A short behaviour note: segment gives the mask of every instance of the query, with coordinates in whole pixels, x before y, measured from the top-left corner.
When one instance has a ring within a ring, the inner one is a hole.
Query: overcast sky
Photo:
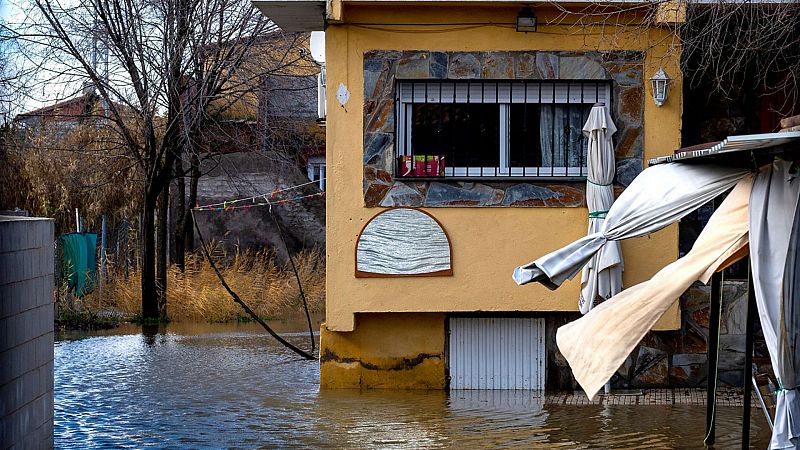
[[[16,99],[18,104],[11,106],[11,116],[41,107],[72,96],[76,90],[74,87],[65,88],[64,84],[54,83],[43,84],[39,83],[39,85],[24,97]],[[29,0],[0,0],[0,19],[8,26],[13,29],[25,20],[25,13],[19,6],[26,3]],[[26,64],[19,59],[15,59],[16,64]],[[7,55],[14,60],[14,53]]]

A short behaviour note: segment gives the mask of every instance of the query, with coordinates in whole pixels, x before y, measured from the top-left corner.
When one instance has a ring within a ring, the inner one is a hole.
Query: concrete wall
[[[2,418],[0,425],[0,448],[53,448],[53,412],[54,308],[53,304],[54,272],[53,252],[54,226],[52,219],[0,216],[0,411]]]

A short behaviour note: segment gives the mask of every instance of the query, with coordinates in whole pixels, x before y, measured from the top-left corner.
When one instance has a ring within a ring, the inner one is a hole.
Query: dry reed
[[[289,264],[278,265],[270,251],[237,250],[231,255],[226,254],[224,246],[212,243],[212,254],[227,283],[261,318],[280,318],[303,310],[302,301],[295,276]],[[233,301],[220,283],[209,262],[199,253],[187,254],[185,271],[181,272],[176,266],[169,269],[167,280],[167,314],[172,321],[204,321],[221,322],[248,318],[245,312]],[[113,276],[104,288],[102,302],[98,288],[82,300],[82,309],[92,311],[112,310],[126,317],[136,316],[141,311],[140,271],[132,271],[126,280],[118,271],[112,270]],[[311,313],[324,311],[325,295],[325,264],[324,255],[319,249],[308,249],[293,256]]]

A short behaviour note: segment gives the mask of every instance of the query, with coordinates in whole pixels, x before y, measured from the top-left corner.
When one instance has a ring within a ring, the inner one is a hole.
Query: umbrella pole
[[[751,402],[753,381],[752,361],[754,345],[754,321],[756,309],[756,302],[753,281],[752,269],[748,259],[748,291],[746,313],[746,329],[745,358],[743,378],[744,389],[743,402],[742,439],[742,449],[749,449],[750,437],[751,407]]]
[[[715,421],[716,389],[718,370],[718,360],[720,319],[722,276],[721,272],[715,272],[711,279],[711,286],[709,320],[709,333],[707,347],[707,359],[708,363],[707,382],[707,403],[706,426],[706,435],[703,444],[710,445],[715,443]]]

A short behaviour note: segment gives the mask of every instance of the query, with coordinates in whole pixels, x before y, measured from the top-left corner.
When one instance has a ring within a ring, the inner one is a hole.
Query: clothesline
[[[320,179],[281,189],[272,191],[268,194],[260,194],[249,197],[240,198],[221,202],[203,205],[198,205],[193,209],[198,210],[212,210],[216,207],[222,206],[224,208],[234,206],[238,203],[249,201],[254,202],[259,199],[267,199],[267,196],[274,198],[284,192],[306,186],[312,184],[317,184],[321,181],[326,180],[326,176]],[[265,205],[270,202],[266,202]],[[313,194],[312,196],[318,194]]]
[[[198,206],[192,209],[199,211],[231,211],[241,209],[249,209],[253,207],[270,206],[275,206],[290,203],[296,203],[305,199],[320,196],[324,196],[326,192],[320,192],[312,194],[286,199],[269,200],[270,194],[266,194],[245,199],[240,199],[235,202],[240,203],[246,200],[252,200],[252,203],[235,205],[229,205],[230,202],[225,202],[209,205]],[[262,199],[264,200],[256,203],[256,199]]]

